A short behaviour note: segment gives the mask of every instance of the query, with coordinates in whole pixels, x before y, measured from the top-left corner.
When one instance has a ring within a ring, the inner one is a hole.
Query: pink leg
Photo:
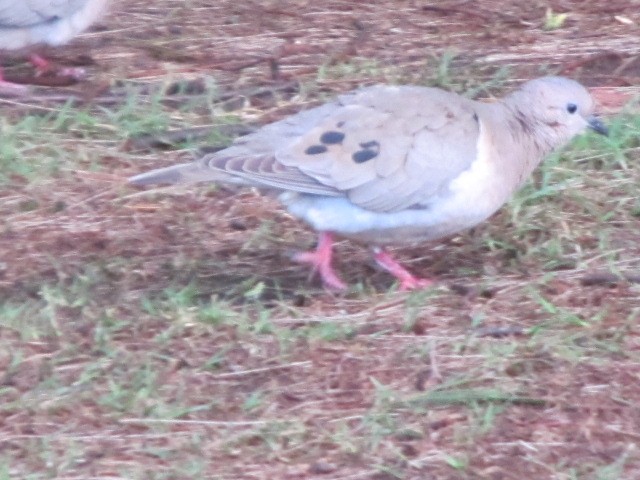
[[[400,290],[412,290],[426,288],[435,282],[433,280],[426,278],[420,278],[416,277],[409,272],[395,260],[393,258],[389,253],[381,249],[374,249],[374,257],[379,266],[380,266],[397,278],[400,283]]]
[[[38,76],[41,76],[53,70],[50,62],[43,57],[37,54],[31,54],[29,57],[30,62],[34,65]],[[86,77],[85,69],[69,67],[70,68],[64,68],[54,71],[55,76],[68,77],[77,80],[81,80]]]
[[[342,281],[333,269],[331,264],[332,258],[332,249],[334,241],[333,234],[326,232],[321,232],[319,236],[318,243],[316,250],[307,252],[301,252],[294,255],[293,260],[297,262],[310,264],[312,267],[312,274],[317,272],[320,276],[324,286],[328,289],[341,291],[347,289],[347,285]]]
[[[30,61],[37,70],[38,74],[42,74],[50,70],[51,66],[50,62],[41,56],[37,54],[32,54],[28,57]]]

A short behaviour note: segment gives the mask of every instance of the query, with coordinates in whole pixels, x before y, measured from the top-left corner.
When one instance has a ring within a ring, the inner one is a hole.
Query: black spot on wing
[[[314,155],[321,154],[327,152],[327,147],[324,145],[311,145],[305,150],[305,154],[310,155]]]
[[[372,150],[359,150],[352,155],[352,158],[355,163],[363,163],[370,160],[374,158],[378,155],[378,152],[376,152]]]
[[[340,144],[344,140],[345,136],[344,132],[334,131],[328,131],[323,133],[320,137],[320,143],[327,145]]]
[[[378,156],[380,150],[380,146],[379,142],[375,141],[365,142],[359,144],[362,149],[357,151],[352,154],[352,158],[355,163],[363,163],[372,159]]]

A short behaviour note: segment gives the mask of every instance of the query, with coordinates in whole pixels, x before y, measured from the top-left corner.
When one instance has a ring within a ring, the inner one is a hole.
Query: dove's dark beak
[[[594,116],[589,116],[587,120],[589,128],[602,135],[608,136],[609,132],[608,127],[598,118]]]

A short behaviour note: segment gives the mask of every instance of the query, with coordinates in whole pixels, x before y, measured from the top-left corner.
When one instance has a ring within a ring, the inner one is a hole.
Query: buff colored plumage
[[[476,225],[494,214],[523,183],[545,156],[588,128],[606,135],[606,128],[593,114],[594,105],[591,96],[579,83],[562,77],[544,77],[526,83],[498,102],[482,103],[439,89],[411,86],[372,86],[343,95],[335,101],[276,122],[237,140],[228,148],[205,156],[195,162],[152,171],[130,178],[131,183],[141,186],[154,183],[227,182],[281,191],[280,198],[290,213],[322,233],[317,251],[298,254],[297,260],[312,264],[328,288],[341,289],[346,286],[331,268],[331,246],[333,234],[361,241],[373,247],[378,263],[398,278],[402,288],[417,288],[431,283],[412,276],[381,248],[388,245],[404,245],[440,239]]]

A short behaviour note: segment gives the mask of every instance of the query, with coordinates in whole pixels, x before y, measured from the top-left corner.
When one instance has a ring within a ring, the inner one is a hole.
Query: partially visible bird
[[[109,0],[0,0],[0,50],[20,50],[40,44],[55,46],[64,44],[86,29],[105,13]],[[35,54],[30,54],[31,61],[40,71],[48,69],[48,61]],[[2,75],[0,69],[0,82],[7,84]]]
[[[372,246],[377,263],[396,277],[402,289],[422,288],[433,281],[415,277],[393,259],[382,247],[389,245],[405,245],[440,239],[477,225],[495,213],[523,183],[545,156],[588,128],[606,136],[606,126],[593,115],[594,103],[586,89],[575,81],[560,77],[544,77],[527,82],[509,95],[494,103],[483,103],[438,89],[413,86],[371,86],[342,95],[335,101],[297,114],[266,126],[251,134],[238,139],[228,148],[204,156],[196,162],[168,167],[140,174],[129,179],[134,186],[162,183],[226,182],[279,191],[281,201],[292,215],[304,221],[321,233],[316,251],[300,253],[293,259],[311,264],[328,289],[342,290],[347,287],[331,266],[334,233]]]

